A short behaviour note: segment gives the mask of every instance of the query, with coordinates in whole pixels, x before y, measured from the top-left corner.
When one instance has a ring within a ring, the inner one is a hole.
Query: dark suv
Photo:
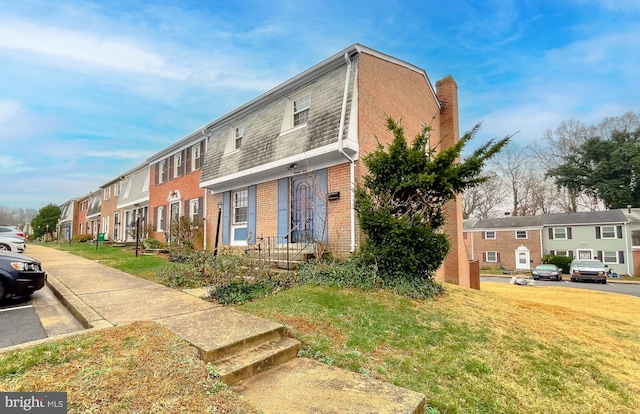
[[[46,274],[43,270],[39,261],[25,255],[16,253],[0,251],[0,301],[9,296],[25,296],[30,295],[44,286],[46,279]]]

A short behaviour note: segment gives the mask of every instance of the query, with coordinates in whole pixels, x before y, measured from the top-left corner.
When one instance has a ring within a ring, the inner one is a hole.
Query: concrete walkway
[[[296,340],[284,337],[284,326],[255,316],[220,306],[186,293],[144,280],[84,258],[51,248],[30,244],[26,254],[41,261],[48,275],[48,285],[80,322],[87,328],[103,328],[143,320],[157,321],[198,349],[202,359],[215,365],[225,382],[259,408],[269,413],[424,413],[426,405],[424,395],[361,375],[295,356],[300,345]]]

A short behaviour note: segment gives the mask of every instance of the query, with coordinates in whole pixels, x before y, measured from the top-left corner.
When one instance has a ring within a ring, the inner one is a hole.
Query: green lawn
[[[299,286],[237,308],[285,324],[293,336],[303,342],[302,355],[390,382],[425,394],[432,413],[637,413],[640,406],[640,318],[640,301],[634,297],[562,287],[521,286],[488,282],[478,291],[451,286],[447,295],[436,300],[411,300],[388,292]],[[68,378],[69,384],[76,384],[80,399],[90,399],[75,373],[79,366],[89,369],[99,363],[103,370],[119,370],[132,360],[119,356],[131,352],[127,341],[138,341],[136,332],[129,332],[129,339],[102,347],[99,361],[80,354],[67,353],[52,378],[46,356],[30,355],[12,362],[17,370],[30,378],[25,389],[45,389],[46,379]],[[70,247],[72,252],[153,280],[153,273],[164,265],[164,257],[135,257],[132,251],[111,247],[79,244]],[[112,379],[100,377],[105,388],[130,391],[141,395],[149,390],[139,385],[140,378],[120,375]],[[0,389],[16,389],[16,374],[0,375]],[[94,412],[109,412],[111,400],[106,399],[95,406]],[[238,403],[226,393],[220,404],[230,407]],[[134,405],[141,412],[153,410],[152,405]],[[7,363],[0,353],[0,367]],[[68,250],[70,246],[59,244],[58,248]],[[93,338],[99,345],[104,339]],[[153,332],[161,327],[149,327]]]

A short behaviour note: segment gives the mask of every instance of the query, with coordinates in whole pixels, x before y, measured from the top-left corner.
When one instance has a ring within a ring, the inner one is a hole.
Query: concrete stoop
[[[425,395],[395,386],[391,384],[305,358],[295,358],[288,362],[239,383],[231,388],[267,414],[287,414],[308,413],[321,414],[370,413],[401,413],[424,414],[426,407]]]
[[[211,362],[224,382],[233,388],[266,413],[424,413],[426,403],[423,395],[362,375],[326,365],[306,358],[296,358],[301,342],[287,337],[284,326],[275,322],[226,308],[215,308],[197,312],[165,318],[157,321],[196,347],[201,358],[206,362]]]

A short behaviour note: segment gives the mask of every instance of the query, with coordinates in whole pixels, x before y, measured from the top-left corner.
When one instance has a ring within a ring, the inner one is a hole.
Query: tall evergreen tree
[[[367,237],[361,248],[361,258],[365,263],[377,265],[378,275],[387,286],[409,285],[414,286],[433,286],[433,275],[441,265],[450,248],[450,244],[442,229],[445,220],[444,207],[446,202],[452,200],[466,189],[484,182],[489,177],[481,177],[480,173],[486,161],[506,146],[510,136],[498,141],[492,140],[484,144],[463,161],[459,161],[461,151],[479,130],[478,124],[454,145],[437,152],[429,143],[429,127],[425,127],[409,145],[406,141],[403,128],[393,118],[387,118],[387,128],[395,136],[387,151],[380,143],[377,150],[365,156],[363,160],[369,172],[360,186],[356,190],[356,207],[361,228]]]
[[[564,163],[553,169],[549,170],[548,175],[554,177],[557,185],[576,192],[584,192],[601,200],[608,209],[623,208],[629,205],[636,207],[640,206],[640,128],[634,132],[624,132],[614,131],[609,139],[598,137],[589,138],[572,154],[564,157]]]

